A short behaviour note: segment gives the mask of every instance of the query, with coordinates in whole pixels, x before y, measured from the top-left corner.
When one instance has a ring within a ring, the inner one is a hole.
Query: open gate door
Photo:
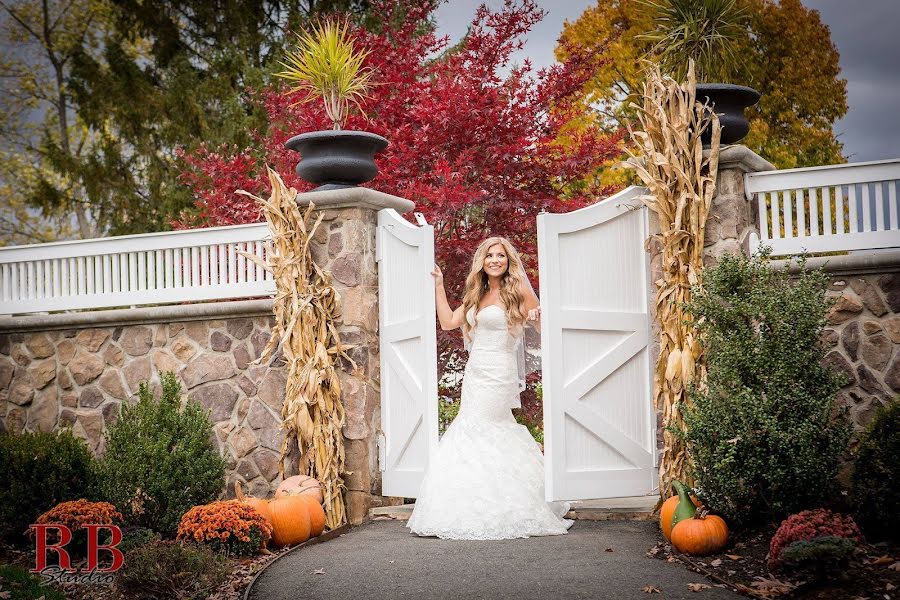
[[[545,492],[547,501],[637,496],[651,492],[655,486],[655,415],[652,404],[648,299],[649,261],[643,245],[648,234],[647,209],[638,207],[643,189],[633,186],[595,205],[566,214],[541,214],[538,218],[538,233],[542,319],[543,393],[545,440]]]
[[[416,498],[430,456],[434,454],[438,441],[437,359],[436,354],[436,316],[432,272],[434,264],[434,246],[433,227],[425,223],[420,214],[416,215],[421,226],[411,225],[393,209],[379,210],[376,247],[379,281],[379,315],[381,378],[380,384],[382,435],[378,438],[380,468],[382,472],[382,495]]]

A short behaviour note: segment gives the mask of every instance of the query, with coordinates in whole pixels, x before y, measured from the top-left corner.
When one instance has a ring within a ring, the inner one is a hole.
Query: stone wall
[[[147,380],[158,395],[160,373],[167,371],[176,372],[187,398],[194,400],[210,411],[216,444],[227,461],[228,490],[233,490],[233,482],[238,478],[255,494],[266,494],[279,484],[279,452],[283,434],[278,430],[285,378],[282,362],[275,360],[272,365],[254,365],[269,338],[272,317],[261,315],[226,319],[201,320],[0,334],[0,391],[7,396],[0,404],[0,429],[11,432],[50,431],[69,425],[97,453],[104,452],[103,432],[116,420],[122,403],[136,401],[139,383]]]
[[[838,394],[838,404],[847,408],[854,428],[858,432],[870,422],[875,408],[900,394],[900,253],[896,253],[893,265],[887,264],[881,267],[882,273],[859,272],[859,265],[852,255],[817,261],[811,267],[823,266],[830,274],[829,296],[836,300],[828,316],[828,325],[823,334],[823,340],[829,349],[825,362],[846,375],[848,383]]]
[[[260,300],[83,313],[27,316],[0,319],[0,431],[48,431],[69,425],[97,453],[103,452],[103,432],[117,417],[121,403],[134,401],[140,381],[149,381],[158,390],[160,372],[174,371],[182,382],[185,394],[209,410],[214,423],[215,441],[228,463],[227,495],[232,495],[235,480],[242,481],[254,496],[272,493],[279,482],[279,454],[284,435],[279,429],[287,369],[277,354],[268,364],[253,364],[269,340],[272,323],[272,300]],[[380,377],[378,327],[378,282],[375,249],[378,210],[389,207],[404,213],[414,208],[413,202],[364,188],[311,192],[297,197],[301,207],[313,202],[323,219],[311,246],[316,263],[332,273],[343,309],[338,330],[352,360],[341,364],[342,401],[345,409],[344,437],[348,515],[351,523],[361,523],[372,506],[402,503],[402,499],[382,498],[376,434],[380,429]],[[296,453],[286,468],[286,475],[296,474]]]

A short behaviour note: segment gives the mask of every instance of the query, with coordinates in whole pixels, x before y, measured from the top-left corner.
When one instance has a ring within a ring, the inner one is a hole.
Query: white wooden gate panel
[[[376,246],[379,280],[379,318],[381,374],[381,416],[383,436],[379,436],[379,461],[382,474],[382,495],[416,498],[429,459],[438,444],[437,371],[434,286],[431,274],[434,264],[434,247],[433,228],[417,215],[422,225],[417,227],[406,221],[393,209],[379,210]]]
[[[545,491],[547,500],[574,500],[643,495],[651,492],[655,484],[655,415],[652,405],[648,299],[649,261],[643,245],[648,234],[647,209],[639,208],[643,188],[631,187],[593,206],[565,214],[543,214],[538,217],[538,228],[542,329],[543,390],[545,441]]]

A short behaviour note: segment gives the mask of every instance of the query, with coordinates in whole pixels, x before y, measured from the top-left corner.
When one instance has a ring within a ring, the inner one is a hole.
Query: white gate
[[[379,312],[381,379],[381,415],[383,436],[378,438],[380,468],[382,472],[382,495],[416,498],[429,458],[437,447],[438,429],[437,372],[434,285],[431,274],[434,264],[434,246],[433,227],[425,223],[420,214],[416,215],[421,226],[412,225],[392,209],[379,210],[376,249],[379,278]]]
[[[631,187],[597,204],[568,214],[543,214],[538,216],[538,233],[542,319],[543,391],[545,440],[545,490],[547,500],[574,500],[645,495],[655,487],[655,414],[652,404],[648,301],[649,261],[643,245],[648,234],[647,209],[639,208],[642,188]]]

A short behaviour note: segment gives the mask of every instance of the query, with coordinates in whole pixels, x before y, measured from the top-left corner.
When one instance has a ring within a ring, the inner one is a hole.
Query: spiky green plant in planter
[[[319,96],[323,101],[325,110],[336,131],[343,128],[351,102],[359,106],[359,102],[366,97],[371,81],[371,71],[363,68],[363,63],[369,52],[357,51],[348,36],[348,22],[331,20],[318,23],[312,31],[305,31],[297,35],[297,47],[286,54],[286,62],[279,63],[286,69],[275,75],[296,84],[287,93],[306,92],[306,97],[300,102],[309,102]]]
[[[359,107],[372,83],[372,72],[362,66],[369,53],[355,49],[348,31],[348,22],[331,20],[318,23],[314,29],[299,34],[296,48],[287,54],[286,61],[281,63],[285,70],[275,75],[295,83],[286,93],[306,92],[301,102],[308,102],[318,97],[322,99],[326,113],[333,124],[333,130],[304,133],[293,137],[284,146],[300,153],[302,159],[296,168],[297,174],[305,180],[319,185],[318,190],[355,186],[373,179],[379,171],[373,157],[388,145],[387,139],[370,132],[343,130],[351,103]]]
[[[719,115],[722,144],[734,144],[749,133],[749,123],[743,112],[745,108],[756,104],[760,96],[757,91],[744,85],[735,85],[731,82],[741,61],[741,49],[749,40],[748,13],[734,0],[640,0],[646,9],[654,14],[654,30],[639,37],[653,44],[646,58],[658,64],[663,72],[680,81],[687,77],[688,66],[693,60],[697,81],[697,101],[709,103]],[[702,138],[705,146],[712,142],[708,131]]]
[[[741,42],[748,37],[747,12],[733,0],[645,0],[641,3],[654,13],[654,30],[640,37],[653,43],[650,54],[657,59],[663,72],[679,80],[686,79],[689,60],[694,59],[696,76],[701,81],[727,81],[733,77],[740,59]]]

